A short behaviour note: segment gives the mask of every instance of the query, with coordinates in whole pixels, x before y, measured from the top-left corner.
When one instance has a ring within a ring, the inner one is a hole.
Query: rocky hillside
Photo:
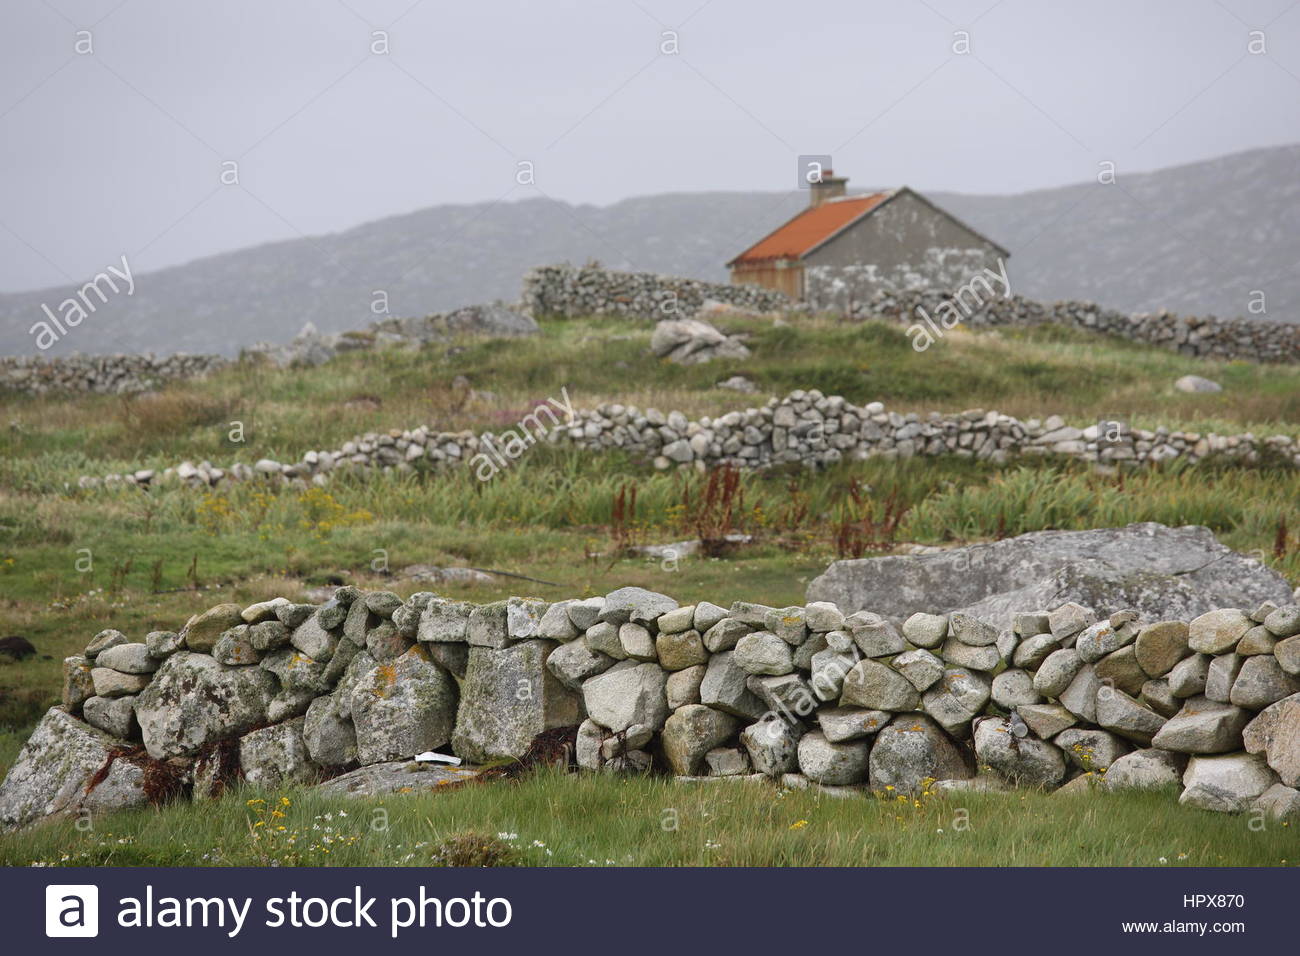
[[[535,264],[597,260],[607,266],[711,279],[724,278],[724,261],[802,206],[805,194],[713,193],[637,197],[607,207],[571,206],[539,198],[495,204],[443,205],[366,224],[342,233],[266,244],[139,276],[134,296],[111,300],[55,346],[52,352],[159,351],[224,352],[261,340],[285,341],[309,321],[325,332],[361,327],[371,321],[374,290],[386,290],[393,315],[417,315],[495,299],[515,300],[524,271]],[[1031,297],[1091,299],[1125,311],[1167,308],[1195,314],[1241,315],[1252,289],[1266,290],[1269,316],[1288,320],[1300,310],[1300,278],[1292,268],[1300,243],[1300,220],[1289,213],[1300,188],[1300,145],[1259,150],[1147,174],[1120,174],[1117,186],[1090,183],[1011,196],[972,196],[931,192],[930,197],[1010,249],[1016,291]],[[69,290],[59,288],[0,296],[0,354],[34,352],[29,327],[41,317],[40,303],[56,306]]]

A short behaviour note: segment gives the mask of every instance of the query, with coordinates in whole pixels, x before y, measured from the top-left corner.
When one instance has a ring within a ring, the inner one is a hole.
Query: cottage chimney
[[[810,183],[810,208],[816,208],[828,200],[845,196],[848,177],[835,176],[832,169],[827,169],[822,172],[820,182]]]

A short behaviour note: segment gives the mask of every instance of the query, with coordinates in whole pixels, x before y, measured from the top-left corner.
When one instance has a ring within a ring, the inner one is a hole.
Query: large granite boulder
[[[318,769],[311,759],[304,738],[304,718],[297,718],[254,731],[240,738],[239,749],[240,766],[247,782],[257,787],[272,788],[293,784],[314,782],[318,774]]]
[[[930,717],[917,713],[898,714],[878,734],[870,753],[869,764],[870,786],[876,790],[890,789],[906,793],[914,793],[922,789],[927,780],[971,779],[974,774],[967,756]]]
[[[826,786],[847,786],[861,783],[867,779],[870,744],[867,740],[855,740],[836,742],[828,741],[821,731],[813,731],[801,736],[797,746],[797,759],[800,772],[811,781]]]
[[[1192,757],[1182,778],[1185,789],[1179,800],[1180,804],[1218,812],[1241,812],[1247,810],[1255,799],[1278,782],[1277,776],[1260,756],[1242,753]]]
[[[445,314],[440,323],[435,315],[426,319],[424,325],[431,331],[422,336],[418,330],[415,335],[423,340],[439,337],[435,334],[441,325],[449,333],[460,335],[467,334],[494,337],[508,337],[533,335],[539,333],[539,327],[534,319],[502,303],[496,302],[487,304],[465,306]]]
[[[124,746],[123,742],[80,721],[56,707],[48,711],[18,755],[0,787],[0,828],[14,829],[48,816],[62,816],[139,807],[147,804],[143,768],[136,763],[114,757]],[[92,782],[107,765],[107,775],[92,786]]]
[[[653,663],[639,663],[632,661],[621,661],[603,673],[584,681],[582,692],[586,711],[593,721],[609,730],[618,733],[639,725],[658,731],[662,727],[668,715],[666,693],[667,673]]]
[[[662,732],[662,744],[665,758],[674,773],[680,775],[699,775],[706,754],[714,748],[720,746],[732,737],[738,725],[737,719],[733,716],[700,704],[692,704],[678,710],[668,717]]]
[[[279,688],[276,676],[261,667],[223,665],[207,654],[181,651],[168,658],[136,699],[135,709],[145,746],[150,756],[156,759],[192,755],[215,741],[240,735],[267,721],[269,704]]]
[[[334,697],[323,696],[313,699],[305,714],[302,730],[303,741],[310,758],[314,763],[326,767],[338,767],[354,762],[357,756],[355,728],[351,719],[340,715]]]
[[[1118,528],[1083,531],[1043,531],[936,553],[838,561],[808,585],[807,601],[831,601],[846,613],[868,609],[900,622],[919,609],[930,611],[961,611],[1005,629],[1012,628],[1014,615],[1072,602],[1097,609],[1132,608],[1149,620],[1190,619],[1219,607],[1255,608],[1268,601],[1280,606],[1291,602],[1291,591],[1284,578],[1258,561],[1226,548],[1203,526],[1171,528],[1153,522]]]
[[[651,339],[651,351],[656,357],[678,364],[686,365],[697,364],[720,358],[746,358],[751,354],[739,336],[728,336],[706,321],[692,318],[667,318],[657,323]]]
[[[974,729],[974,748],[979,764],[987,767],[1000,778],[1012,784],[1025,787],[1051,789],[1060,785],[1065,778],[1067,770],[1065,757],[1059,748],[1045,741],[1028,736],[1016,737],[1010,722],[1003,718],[987,718],[978,722]]]
[[[410,758],[422,752],[446,746],[450,741],[457,710],[457,685],[449,673],[431,662],[422,647],[415,647],[398,659],[377,664],[358,681],[352,692],[350,711],[355,726],[358,760],[367,764]]]
[[[577,725],[582,719],[580,699],[574,691],[564,685],[546,665],[548,658],[559,645],[555,641],[529,639],[501,648],[471,647],[465,676],[461,688],[461,701],[451,742],[455,754],[475,764],[498,758],[523,756],[536,736],[549,729]]]

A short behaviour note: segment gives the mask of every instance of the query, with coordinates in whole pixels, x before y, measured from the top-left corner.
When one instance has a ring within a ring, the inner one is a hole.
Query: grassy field
[[[1036,792],[881,798],[845,798],[745,781],[680,784],[665,779],[577,775],[541,770],[518,779],[475,784],[430,794],[399,795],[362,801],[324,798],[312,792],[241,790],[213,803],[116,814],[85,825],[62,821],[0,839],[0,865],[493,866],[1292,866],[1300,862],[1300,831],[1281,825],[1251,826],[1248,818],[1185,809],[1166,791],[1053,795]]]
[[[806,319],[782,326],[736,320],[734,331],[749,332],[754,359],[681,368],[648,356],[649,328],[598,320],[547,323],[535,339],[434,346],[419,352],[350,353],[319,369],[283,371],[237,366],[201,382],[176,383],[149,397],[0,395],[0,635],[25,635],[39,652],[22,662],[0,657],[0,772],[9,765],[36,718],[59,697],[60,661],[110,625],[139,640],[150,629],[176,629],[197,609],[226,601],[248,603],[276,595],[305,599],[342,582],[409,593],[432,588],[402,578],[401,568],[417,563],[504,571],[488,583],[435,588],[445,595],[483,602],[516,593],[571,598],[634,583],[690,600],[801,603],[807,583],[836,558],[888,553],[916,544],[945,546],[1050,528],[1087,528],[1145,521],[1208,525],[1227,545],[1258,555],[1300,585],[1300,475],[1293,470],[1176,466],[1106,477],[1078,464],[1044,461],[998,466],[954,459],[846,464],[824,473],[776,470],[744,476],[731,530],[752,540],[718,557],[645,558],[628,547],[693,539],[711,516],[698,510],[700,476],[657,473],[644,462],[542,446],[487,484],[460,473],[342,477],[311,491],[255,483],[209,492],[178,488],[77,490],[76,477],[207,458],[220,465],[335,447],[358,432],[429,425],[441,429],[508,427],[532,401],[566,391],[579,408],[614,400],[699,415],[745,407],[801,386],[907,411],[992,408],[1029,418],[1060,414],[1080,425],[1105,417],[1205,431],[1300,434],[1300,369],[1200,362],[1159,350],[1058,329],[955,333],[926,354],[915,353],[897,327]],[[898,843],[860,823],[839,842],[809,823],[810,832],[781,835],[772,854],[822,853],[842,862],[866,852],[897,863],[948,850],[925,834]],[[651,849],[610,823],[616,833],[586,835],[564,851],[600,859],[652,852],[671,862],[703,861],[701,847],[664,842]],[[555,784],[539,781],[457,794],[437,807],[463,807],[470,822],[478,801],[503,801],[492,817],[505,832],[514,799],[524,833],[527,805]],[[1098,862],[1177,854],[1176,831],[1143,833],[1130,848],[1116,825]],[[183,807],[104,824],[163,855],[163,820],[190,826]],[[657,783],[563,782],[589,788],[590,801],[652,801]],[[1174,379],[1192,372],[1223,382],[1220,394],[1186,395],[1172,390]],[[413,809],[401,846],[455,832],[461,823],[422,827]],[[759,397],[719,390],[715,383],[740,372],[760,384]],[[231,854],[245,825],[227,801],[212,825],[229,826]],[[43,858],[72,846],[51,829],[27,852]],[[1074,826],[1049,798],[1025,798],[1056,826]],[[1020,860],[1057,850],[1036,845],[1026,817]],[[847,811],[821,800],[826,828]],[[770,858],[719,853],[708,860],[761,862]],[[1205,816],[1167,810],[1169,826]],[[246,443],[228,441],[235,421],[242,422]],[[1137,797],[1106,806],[1150,808]],[[542,829],[535,838],[558,841],[559,829]],[[730,849],[748,845],[738,825]],[[395,861],[389,842],[371,848]],[[619,510],[635,490],[637,508]]]
[[[913,543],[946,545],[1048,528],[1082,528],[1149,520],[1209,526],[1234,547],[1257,554],[1300,583],[1300,543],[1292,529],[1278,550],[1277,525],[1300,530],[1300,475],[1231,469],[1166,469],[1118,479],[1091,474],[1082,466],[983,467],[961,460],[861,463],[822,474],[746,475],[743,505],[731,527],[754,540],[720,557],[646,558],[621,550],[627,544],[672,542],[695,537],[694,513],[683,502],[698,500],[698,478],[661,474],[611,458],[582,463],[570,453],[524,460],[486,487],[466,472],[438,477],[384,475],[338,481],[307,499],[294,489],[245,486],[214,496],[177,488],[143,494],[133,489],[57,495],[0,491],[0,522],[8,532],[0,556],[0,631],[26,635],[42,653],[17,663],[0,656],[0,727],[22,730],[58,697],[61,658],[80,651],[95,632],[110,625],[136,638],[154,629],[176,629],[197,609],[226,601],[249,603],[273,596],[310,597],[309,590],[345,582],[407,594],[430,586],[400,578],[400,569],[413,564],[486,568],[535,579],[497,576],[490,583],[439,587],[440,594],[482,602],[518,593],[555,597],[586,596],[631,583],[670,593],[682,601],[801,603],[807,583],[837,557],[885,553]],[[615,524],[613,507],[620,488],[638,490],[635,518]],[[18,734],[0,740],[0,765],[10,761]],[[842,540],[847,527],[863,550],[845,551]],[[887,508],[899,519],[892,526],[883,519]]]
[[[237,365],[200,383],[176,384],[155,397],[81,396],[57,399],[5,396],[1,482],[22,485],[52,483],[84,473],[170,465],[183,458],[221,463],[267,457],[293,461],[310,449],[333,448],[358,432],[429,424],[440,429],[501,428],[514,423],[529,402],[566,392],[580,408],[611,401],[680,410],[691,416],[741,408],[794,389],[815,387],[860,403],[879,399],[896,411],[992,409],[1027,418],[1058,414],[1085,425],[1103,418],[1125,418],[1137,425],[1175,424],[1202,431],[1300,434],[1300,368],[1206,362],[1158,349],[1056,327],[950,333],[940,345],[921,354],[913,351],[902,328],[884,323],[837,324],[825,319],[802,319],[783,325],[735,319],[732,331],[747,332],[754,357],[682,368],[656,359],[647,352],[651,328],[608,320],[550,322],[531,339],[472,341],[414,352],[348,353],[316,369],[288,371]],[[1174,380],[1187,373],[1208,376],[1225,385],[1222,393],[1189,395],[1173,390]],[[761,388],[758,398],[716,388],[716,382],[743,373]],[[457,375],[490,397],[472,398],[452,384]],[[244,423],[244,443],[229,442],[230,421]]]

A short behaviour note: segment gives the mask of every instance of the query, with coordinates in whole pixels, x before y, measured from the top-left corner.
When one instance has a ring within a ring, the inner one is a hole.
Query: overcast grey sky
[[[547,197],[602,205],[630,196],[672,191],[793,189],[797,155],[828,153],[855,187],[906,183],[920,189],[1002,194],[1092,179],[1103,160],[1123,170],[1147,170],[1300,139],[1300,10],[1295,0],[887,0],[798,3],[770,0],[314,0],[6,0],[0,37],[0,292],[80,281],[127,254],[136,273],[242,246],[332,230],[433,204]],[[520,162],[533,163],[535,184],[517,184]],[[222,174],[228,162],[237,163],[239,185],[222,185]]]

